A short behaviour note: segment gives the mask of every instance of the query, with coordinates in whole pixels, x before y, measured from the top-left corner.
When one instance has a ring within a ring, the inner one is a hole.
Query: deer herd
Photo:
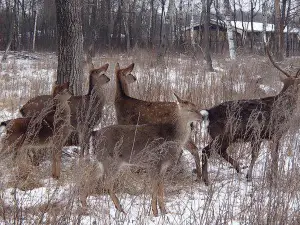
[[[17,168],[16,158],[27,156],[32,165],[37,166],[42,160],[36,149],[48,149],[52,157],[52,177],[57,179],[61,176],[62,150],[64,146],[76,145],[81,147],[80,156],[84,157],[90,154],[90,147],[97,160],[97,178],[105,183],[105,187],[115,206],[120,211],[124,211],[114,191],[115,183],[115,178],[122,169],[133,166],[140,167],[147,165],[152,184],[152,196],[151,205],[154,216],[158,216],[158,206],[162,214],[167,213],[164,201],[164,178],[167,171],[178,162],[183,148],[187,149],[194,157],[196,168],[197,180],[203,180],[205,184],[209,186],[208,169],[208,160],[213,150],[233,166],[239,174],[240,170],[239,163],[228,154],[227,149],[233,142],[250,142],[252,150],[252,158],[246,178],[251,181],[253,168],[259,152],[260,145],[263,140],[271,140],[275,146],[271,154],[274,165],[278,164],[278,148],[280,139],[289,127],[290,119],[296,106],[300,70],[293,76],[280,68],[274,61],[266,47],[267,53],[273,65],[285,75],[280,77],[284,87],[277,95],[258,99],[249,99],[224,102],[209,109],[201,109],[189,101],[182,99],[174,93],[177,102],[151,102],[138,99],[129,96],[129,84],[137,80],[133,74],[134,64],[122,69],[117,62],[115,69],[116,91],[114,102],[117,120],[117,124],[96,130],[100,122],[105,101],[105,94],[102,87],[111,80],[105,74],[109,66],[108,63],[97,69],[92,68],[89,73],[89,89],[87,94],[82,96],[73,96],[68,90],[69,83],[55,85],[52,95],[42,95],[31,99],[19,110],[23,117],[2,122],[1,126],[4,130],[1,141],[1,155],[11,155]],[[202,151],[202,169],[198,149],[191,136],[196,121],[203,121],[211,138],[210,142]],[[83,207],[87,206],[86,200],[88,193],[79,196]],[[27,173],[21,179],[26,179]]]

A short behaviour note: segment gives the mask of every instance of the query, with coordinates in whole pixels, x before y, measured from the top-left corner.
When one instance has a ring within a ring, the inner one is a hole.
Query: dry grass
[[[254,182],[247,184],[243,174],[239,177],[229,165],[215,154],[211,157],[209,174],[212,182],[211,186],[207,187],[194,181],[195,177],[191,172],[193,165],[188,154],[184,155],[178,165],[166,180],[166,192],[167,209],[171,211],[170,216],[154,220],[147,216],[150,212],[150,194],[151,188],[149,178],[145,173],[134,173],[128,170],[118,177],[117,194],[129,215],[135,215],[131,218],[123,214],[111,212],[112,203],[106,193],[96,185],[94,168],[88,162],[78,160],[77,154],[69,150],[70,154],[65,153],[62,178],[57,182],[48,179],[50,175],[50,163],[47,159],[39,167],[32,170],[33,183],[44,186],[45,190],[44,197],[34,204],[27,204],[28,198],[34,194],[36,189],[31,183],[22,198],[18,197],[18,190],[11,166],[11,159],[0,159],[1,176],[0,189],[0,216],[7,224],[78,224],[83,221],[88,224],[116,224],[120,223],[135,224],[161,223],[172,224],[232,224],[236,221],[241,224],[298,224],[300,220],[299,210],[300,170],[298,135],[299,119],[296,115],[289,131],[281,142],[280,167],[277,189],[270,188],[266,173],[270,168],[270,143],[266,142],[261,146],[262,151],[254,169]],[[131,96],[148,101],[174,101],[173,92],[192,101],[202,109],[210,107],[227,100],[255,98],[271,95],[278,92],[281,87],[278,77],[279,72],[271,65],[266,57],[256,56],[240,57],[235,63],[219,57],[214,63],[216,73],[205,72],[203,59],[194,59],[186,55],[168,56],[164,66],[156,64],[155,58],[151,52],[136,51],[129,55],[103,55],[94,59],[96,67],[106,63],[110,64],[107,74],[112,80],[106,87],[107,100],[100,128],[117,122],[113,105],[115,87],[114,66],[117,61],[124,67],[135,61],[136,66],[133,72],[138,79],[137,83],[130,86]],[[38,60],[22,61],[21,63],[10,58],[9,63],[1,65],[0,80],[0,108],[10,113],[3,116],[0,120],[17,115],[17,109],[33,96],[50,93],[55,75],[56,58],[40,54]],[[229,148],[230,154],[244,166],[248,166],[250,161],[250,149],[248,144],[235,144]],[[82,182],[90,192],[88,216],[82,215],[78,198]],[[202,134],[200,124],[195,133],[194,138],[200,150],[210,138]],[[297,64],[299,57],[285,60],[283,65]],[[269,87],[266,91],[261,89],[261,85]],[[24,70],[32,72],[25,75]],[[134,214],[130,214],[130,210],[135,210]],[[11,191],[11,197],[6,196]],[[186,214],[190,215],[187,220]]]

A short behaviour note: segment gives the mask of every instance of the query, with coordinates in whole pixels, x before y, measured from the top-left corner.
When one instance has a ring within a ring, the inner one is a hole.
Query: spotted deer
[[[283,84],[283,88],[277,95],[263,98],[231,101],[225,102],[206,110],[202,110],[201,113],[206,124],[208,132],[211,137],[211,141],[202,151],[202,173],[205,184],[209,185],[208,172],[208,160],[213,149],[222,157],[233,166],[238,173],[240,172],[240,167],[237,161],[232,158],[227,152],[227,148],[232,144],[238,142],[250,142],[252,150],[252,159],[246,177],[248,181],[252,181],[252,172],[256,159],[258,158],[260,146],[262,140],[271,140],[274,144],[274,150],[272,150],[272,165],[273,163],[272,173],[276,173],[278,162],[278,151],[280,138],[288,129],[292,119],[292,115],[297,103],[297,96],[300,80],[299,76],[300,70],[293,76],[279,67],[274,61],[271,56],[268,48],[266,45],[266,51],[269,58],[274,67],[278,69],[284,76],[280,74],[280,79]]]
[[[71,123],[75,130],[71,133],[70,137],[66,143],[67,146],[74,145],[79,145],[82,147],[81,152],[82,157],[87,150],[89,145],[89,139],[91,132],[95,126],[99,124],[102,116],[102,113],[105,102],[105,95],[103,92],[103,85],[109,82],[111,80],[105,74],[108,68],[109,64],[106,64],[99,68],[90,70],[89,77],[89,87],[87,95],[77,96],[71,96],[70,100],[71,116]],[[41,112],[47,105],[51,100],[51,95],[41,95],[29,100],[20,110],[20,113],[25,117],[32,116]]]
[[[157,203],[162,213],[166,213],[164,198],[164,184],[163,180],[168,168],[172,167],[176,163],[181,152],[181,148],[191,136],[190,122],[201,120],[202,117],[197,108],[193,103],[181,99],[175,95],[177,99],[178,103],[172,114],[172,119],[166,123],[162,124],[126,125],[114,125],[106,127],[92,133],[92,140],[94,152],[97,158],[99,179],[102,179],[115,206],[118,210],[124,212],[114,191],[115,179],[120,171],[125,167],[135,166],[140,167],[147,168],[146,171],[150,173],[153,187],[152,192],[152,200],[151,202],[153,214],[157,217],[158,213]],[[86,200],[87,194],[83,194],[81,197],[82,206],[86,207]]]
[[[174,102],[152,102],[140,100],[129,96],[128,83],[136,80],[135,76],[131,74],[134,67],[134,62],[126,68],[121,69],[117,62],[115,69],[116,81],[116,88],[115,101],[114,101],[116,112],[118,124],[123,125],[150,124],[171,123],[173,118],[173,113],[177,108],[177,104]],[[193,156],[195,161],[196,167],[196,171],[198,180],[201,180],[200,158],[199,156],[198,149],[193,142],[190,137],[184,146]],[[191,130],[193,125],[191,124]]]
[[[72,127],[70,123],[71,111],[68,101],[72,94],[68,91],[69,83],[66,83],[62,85],[55,85],[53,93],[53,104],[52,109],[44,118],[34,117],[17,118],[2,122],[0,126],[5,128],[5,134],[1,141],[2,147],[2,153],[12,153],[15,160],[17,155],[22,154],[29,149],[35,149],[52,148],[52,176],[55,178],[59,178],[61,169],[60,170],[61,164],[62,149],[71,131]],[[32,163],[36,165],[36,162]]]

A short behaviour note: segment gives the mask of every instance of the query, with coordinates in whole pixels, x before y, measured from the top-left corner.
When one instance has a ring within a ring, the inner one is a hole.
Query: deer
[[[71,112],[70,107],[68,102],[72,94],[68,91],[69,86],[69,82],[60,85],[56,84],[53,93],[53,103],[52,110],[44,118],[34,117],[27,117],[12,119],[1,123],[0,125],[4,130],[5,135],[1,141],[2,147],[2,153],[12,153],[14,161],[18,155],[20,155],[30,149],[52,148],[52,177],[58,179],[60,175],[61,167],[61,163],[62,149],[72,129],[71,122],[70,124]],[[36,162],[32,163],[36,165]]]
[[[177,108],[176,102],[153,102],[140,100],[129,96],[128,84],[136,81],[136,77],[131,73],[134,68],[134,63],[130,64],[128,67],[121,69],[119,63],[117,63],[115,68],[116,82],[116,91],[114,103],[115,105],[117,120],[118,124],[122,125],[151,124],[171,123],[173,119],[173,113]],[[190,137],[184,146],[193,156],[195,161],[196,167],[197,180],[201,180],[201,176],[200,159],[198,149]],[[191,129],[193,129],[193,125],[194,124],[190,123]]]
[[[252,173],[255,162],[258,158],[260,146],[263,140],[272,141],[274,148],[271,153],[272,159],[272,179],[275,178],[278,162],[278,156],[279,142],[284,133],[288,130],[292,115],[297,103],[297,96],[300,80],[299,76],[300,70],[294,76],[280,68],[275,62],[270,54],[268,46],[266,46],[266,52],[273,66],[281,72],[280,79],[283,84],[283,88],[277,95],[256,99],[237,100],[224,102],[209,109],[203,110],[200,113],[202,114],[204,123],[211,138],[210,142],[202,151],[202,174],[204,183],[209,186],[208,171],[208,159],[210,158],[212,149],[216,149],[216,152],[224,159],[231,164],[238,174],[241,171],[238,162],[231,157],[227,152],[227,148],[232,144],[238,142],[250,142],[251,150],[251,161],[246,176],[248,182],[252,181]]]
[[[184,146],[191,134],[190,123],[201,120],[202,116],[195,105],[187,100],[183,100],[175,94],[177,101],[177,108],[174,109],[171,120],[163,124],[124,125],[114,125],[108,126],[96,131],[92,131],[92,140],[93,150],[96,157],[98,174],[98,178],[105,183],[105,187],[109,194],[117,210],[124,212],[124,211],[114,191],[115,178],[124,167],[141,166],[149,167],[148,171],[152,177],[151,181],[153,186],[152,191],[152,198],[151,202],[153,214],[157,217],[158,211],[157,205],[164,215],[166,211],[164,200],[164,177],[168,169],[176,164],[180,155],[181,151],[180,147]],[[86,199],[89,194],[85,193],[80,195],[82,206],[87,207]]]
[[[105,75],[108,68],[109,64],[105,64],[99,68],[91,69],[89,73],[89,87],[87,95],[77,96],[71,96],[69,102],[71,110],[71,125],[76,129],[71,133],[70,137],[66,143],[65,142],[66,146],[77,145],[81,145],[81,150],[80,155],[83,157],[88,148],[90,135],[95,126],[99,124],[102,117],[102,113],[105,102],[105,95],[103,92],[103,86],[109,82],[110,78]],[[46,107],[49,101],[50,103],[51,95],[41,95],[29,100],[20,110],[20,113],[25,117],[32,116],[39,113]],[[91,68],[94,68],[93,63]]]

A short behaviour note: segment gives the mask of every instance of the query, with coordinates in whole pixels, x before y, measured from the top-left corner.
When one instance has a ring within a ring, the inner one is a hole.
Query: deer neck
[[[296,99],[297,97],[298,92],[299,88],[298,85],[284,84],[284,85],[281,91],[278,95],[280,97],[286,96],[291,98]]]
[[[70,123],[71,111],[71,107],[70,109],[69,102],[67,101],[57,101],[55,104],[54,122],[57,123],[59,122],[57,121],[63,121],[69,123]]]
[[[121,74],[117,74],[116,79],[116,91],[115,100],[118,100],[123,98],[129,95],[128,91],[129,93],[128,89],[128,85],[126,81],[125,81],[121,78]]]
[[[290,111],[291,112],[293,112],[296,107],[298,97],[298,85],[294,85],[284,84],[284,86],[280,93],[276,96],[276,100],[275,104],[279,106],[280,108],[284,108]]]
[[[191,121],[187,118],[178,114],[177,119],[174,123],[175,133],[175,139],[180,142],[181,146],[182,145],[187,142],[191,134]]]
[[[103,90],[103,89],[101,85],[97,85],[97,83],[92,79],[94,78],[90,77],[89,82],[89,87],[87,95],[88,96],[96,95],[94,96],[102,99],[104,97]]]

